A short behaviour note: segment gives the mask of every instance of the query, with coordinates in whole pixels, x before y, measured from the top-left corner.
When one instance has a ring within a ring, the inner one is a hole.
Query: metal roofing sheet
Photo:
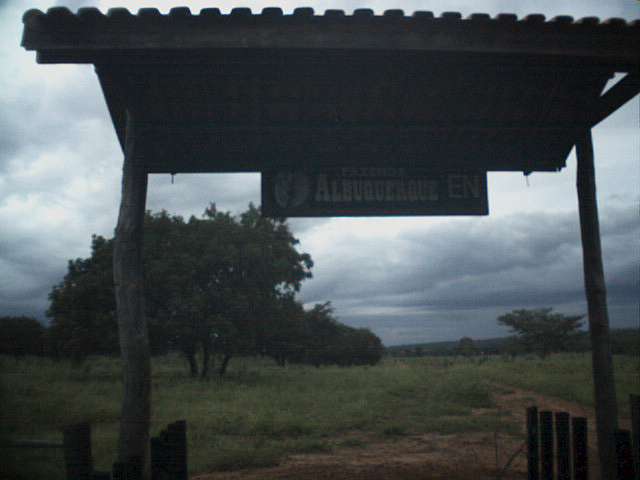
[[[25,14],[24,47],[37,50],[41,62],[94,62],[120,140],[123,144],[126,110],[135,114],[149,172],[259,171],[278,166],[327,165],[397,165],[490,170],[552,171],[563,167],[578,134],[593,125],[596,113],[603,111],[601,93],[615,71],[637,72],[640,64],[640,23],[614,19],[601,22],[593,16],[576,21],[567,15],[548,20],[542,15],[525,16],[475,14],[463,19],[459,13],[447,12],[437,17],[426,11],[407,16],[400,10],[389,10],[378,16],[368,9],[355,10],[351,16],[334,9],[317,16],[310,8],[300,8],[287,15],[277,8],[265,8],[259,15],[238,7],[226,15],[211,7],[194,16],[188,8],[175,8],[163,15],[156,9],[142,9],[135,15],[125,9],[110,9],[106,15],[93,8],[80,9],[76,14],[61,6],[44,12],[30,11]],[[631,82],[625,95],[640,88]]]
[[[222,14],[218,8],[208,8],[195,15],[186,7],[172,8],[166,15],[154,8],[143,8],[134,14],[123,8],[112,8],[105,14],[94,8],[81,8],[75,14],[64,7],[54,7],[45,12],[30,10],[24,14],[25,27],[23,45],[27,48],[41,51],[40,60],[47,62],[93,62],[99,52],[107,50],[133,51],[138,50],[224,48],[260,48],[375,49],[437,51],[502,52],[604,58],[621,66],[638,65],[640,44],[640,22],[614,18],[602,21],[592,16],[576,20],[569,16],[558,16],[548,20],[543,15],[535,14],[520,18],[512,14],[500,14],[494,17],[484,14],[473,14],[466,18],[456,12],[445,12],[438,16],[420,10],[408,16],[401,10],[388,10],[377,16],[371,9],[356,9],[350,16],[340,10],[329,10],[317,16],[312,8],[296,8],[290,15],[277,8],[266,8],[257,14],[246,8],[233,8],[229,14]]]

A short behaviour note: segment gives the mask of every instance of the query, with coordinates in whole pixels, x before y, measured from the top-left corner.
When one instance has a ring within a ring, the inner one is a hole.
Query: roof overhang
[[[122,145],[127,110],[138,123],[138,138],[150,172],[262,171],[284,166],[387,165],[479,170],[552,171],[562,168],[577,136],[640,91],[640,23],[614,19],[602,23],[592,17],[576,22],[568,16],[547,21],[538,14],[519,19],[513,15],[472,15],[468,20],[453,12],[437,18],[427,12],[416,12],[411,18],[396,10],[377,17],[369,10],[356,10],[351,17],[334,10],[317,17],[311,9],[298,9],[290,16],[277,9],[265,9],[260,16],[239,8],[224,16],[216,9],[206,9],[195,15],[182,7],[162,16],[156,9],[141,9],[136,16],[123,9],[111,9],[106,16],[95,9],[80,9],[76,15],[61,7],[46,12],[32,11],[25,13],[24,47],[37,52],[40,63],[94,63]],[[614,94],[601,95],[607,82],[617,71],[630,74]]]

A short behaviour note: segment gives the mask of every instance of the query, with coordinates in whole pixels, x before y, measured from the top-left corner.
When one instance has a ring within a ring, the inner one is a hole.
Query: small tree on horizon
[[[477,355],[479,352],[477,347],[473,339],[466,336],[461,338],[455,348],[455,352],[457,355],[470,356]]]
[[[568,315],[552,312],[553,308],[531,309],[524,309],[514,310],[507,314],[500,316],[497,320],[499,324],[509,327],[525,350],[529,352],[535,352],[544,357],[553,352],[567,351],[571,346],[579,332],[580,328],[583,324],[584,315]]]

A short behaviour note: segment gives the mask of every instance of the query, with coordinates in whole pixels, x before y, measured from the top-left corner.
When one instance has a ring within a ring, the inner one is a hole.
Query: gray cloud
[[[292,219],[290,225],[316,263],[314,278],[305,284],[301,298],[308,303],[333,300],[340,318],[351,325],[372,327],[387,343],[455,339],[465,335],[482,337],[505,334],[496,325],[495,316],[517,307],[555,306],[569,313],[585,313],[578,217],[575,204],[575,159],[570,156],[567,170],[560,174],[533,174],[530,188],[524,188],[524,179],[518,175],[492,174],[489,179],[492,216],[484,218],[406,220]],[[68,259],[89,256],[91,233],[112,236],[119,202],[122,155],[92,66],[36,65],[34,55],[18,48],[24,6],[18,2],[0,2],[0,60],[4,66],[0,76],[0,297],[0,314],[28,314],[42,317],[52,285],[62,280]],[[638,309],[640,239],[638,150],[638,99],[634,100],[594,130],[605,265],[613,325],[627,325],[637,319]],[[151,176],[147,208],[188,216],[199,216],[210,201],[220,209],[240,213],[250,201],[259,203],[259,175],[178,175],[173,186],[168,175]],[[405,2],[399,6],[408,13],[419,10],[475,12],[560,15],[638,18],[635,2],[558,2],[546,0],[515,2]],[[378,13],[399,5],[377,1],[334,4],[319,2],[311,4],[319,13],[328,8],[372,7]],[[73,10],[94,2],[59,1]],[[51,4],[37,0],[35,6],[44,10]],[[295,5],[286,1],[282,8],[290,12]],[[100,2],[105,10],[115,2]],[[163,12],[170,2],[160,1]],[[254,10],[266,5],[253,2]],[[128,5],[133,11],[143,4]]]
[[[460,222],[442,224],[430,229],[412,230],[393,242],[385,242],[384,248],[346,234],[335,244],[332,257],[318,259],[316,279],[303,288],[303,297],[309,304],[332,299],[340,316],[353,322],[371,321],[378,328],[384,328],[384,318],[400,318],[403,326],[411,318],[419,318],[450,317],[449,311],[468,320],[477,317],[477,311],[516,308],[525,307],[560,306],[584,302],[584,293],[579,226],[576,212],[553,213],[547,212],[492,219],[465,220]],[[609,298],[611,304],[637,305],[637,294],[640,289],[637,242],[640,237],[640,226],[636,207],[610,209],[602,224],[602,241]]]

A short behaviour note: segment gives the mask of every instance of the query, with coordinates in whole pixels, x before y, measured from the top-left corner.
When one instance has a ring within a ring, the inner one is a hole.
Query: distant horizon
[[[476,336],[463,334],[455,338],[451,337],[443,339],[435,339],[417,340],[409,343],[405,342],[401,343],[388,343],[381,337],[382,343],[385,348],[394,347],[409,347],[418,345],[422,345],[446,343],[455,343],[465,336],[475,340],[488,340],[508,338],[515,335],[506,331],[506,328],[501,327],[504,331],[492,334],[482,335]],[[24,314],[0,314],[0,317],[25,317],[34,318],[40,322],[44,327],[48,327],[50,323],[44,312],[40,318],[34,315]],[[610,330],[636,330],[640,331],[637,321],[635,325],[631,323],[627,324],[610,325]],[[589,333],[588,319],[585,313],[583,326],[578,330],[582,333]],[[361,325],[349,323],[342,320],[338,314],[337,317],[338,321],[357,328],[361,328]],[[506,310],[505,313],[512,310]]]

